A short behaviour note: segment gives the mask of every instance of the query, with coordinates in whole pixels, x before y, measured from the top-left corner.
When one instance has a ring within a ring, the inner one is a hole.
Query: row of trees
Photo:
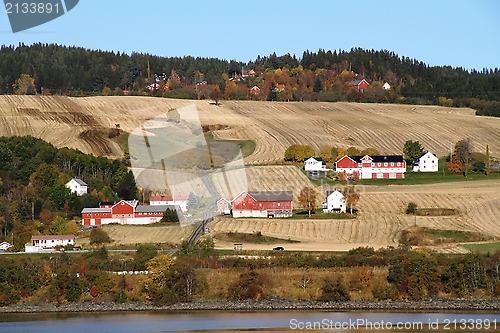
[[[75,255],[23,257],[19,256],[7,257],[0,261],[0,306],[15,304],[23,299],[40,300],[56,303],[97,300],[112,300],[116,302],[147,301],[159,305],[203,299],[206,295],[229,300],[262,299],[275,296],[315,299],[322,301],[345,301],[351,298],[352,293],[374,300],[413,300],[446,295],[452,297],[467,297],[477,295],[496,297],[500,295],[500,252],[489,254],[444,255],[421,250],[413,251],[406,247],[374,249],[370,248],[357,248],[346,253],[332,254],[279,253],[249,258],[219,256],[213,249],[213,242],[208,238],[192,246],[183,245],[175,260],[168,255],[158,253],[158,248],[150,244],[141,245],[135,253],[110,255],[104,247],[93,252]],[[282,290],[282,281],[278,281],[276,271],[285,267],[290,281],[293,290]],[[148,269],[150,274],[132,278],[119,276],[110,272]],[[208,277],[212,278],[217,274],[224,274],[224,284],[213,286],[208,283]]]
[[[475,152],[472,142],[468,137],[467,139],[463,139],[457,142],[454,147],[453,154],[450,159],[448,159],[447,167],[449,171],[462,172],[465,177],[471,172],[484,172],[487,176],[491,171],[490,162],[489,146],[486,145],[485,153]]]
[[[286,149],[284,155],[284,160],[291,162],[302,162],[311,157],[318,157],[327,163],[332,163],[337,161],[344,156],[365,156],[363,155],[375,156],[380,155],[380,152],[375,148],[370,147],[362,150],[357,149],[356,147],[340,148],[334,146],[322,145],[320,148],[318,154],[312,147],[308,145],[293,144]]]
[[[379,51],[356,48],[349,51],[305,51],[300,59],[290,55],[278,56],[274,54],[258,58],[247,63],[209,58],[182,57],[168,58],[136,53],[130,54],[88,50],[76,47],[67,47],[50,44],[36,44],[28,46],[22,44],[17,47],[3,46],[0,50],[0,93],[57,93],[78,95],[87,94],[152,94],[167,97],[196,99],[212,98],[217,102],[222,99],[298,100],[392,102],[418,104],[427,103],[451,106],[464,106],[476,108],[481,114],[500,116],[499,70],[468,71],[462,68],[440,67],[431,67],[418,60],[407,58],[385,50]],[[354,79],[366,78],[372,85],[362,93],[351,87],[348,82]],[[383,90],[381,85],[387,81],[393,88],[389,91]],[[250,92],[250,88],[256,85],[260,88],[260,93]],[[243,68],[254,69],[255,74],[247,76],[248,72]],[[157,84],[152,89],[146,88],[153,83]]]

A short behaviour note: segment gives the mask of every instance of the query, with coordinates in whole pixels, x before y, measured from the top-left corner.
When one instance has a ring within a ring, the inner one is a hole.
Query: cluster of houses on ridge
[[[339,173],[344,172],[350,177],[355,172],[359,173],[361,179],[381,179],[385,178],[394,179],[399,179],[403,178],[406,171],[406,163],[401,155],[363,156],[349,156],[345,155],[335,162],[335,171]],[[416,160],[412,167],[412,172],[434,172],[438,171],[438,158],[430,152],[427,152]],[[312,175],[323,175],[330,170],[326,168],[326,163],[320,158],[310,157],[304,161],[304,170],[309,172]]]

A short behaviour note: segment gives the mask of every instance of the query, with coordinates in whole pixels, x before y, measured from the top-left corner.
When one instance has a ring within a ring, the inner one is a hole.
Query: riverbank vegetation
[[[151,244],[143,245],[135,252],[109,253],[104,246],[90,253],[38,255],[3,255],[0,259],[0,306],[28,303],[51,303],[58,304],[91,301],[124,303],[130,301],[147,302],[158,305],[205,300],[238,300],[278,298],[329,301],[362,300],[382,301],[395,300],[419,300],[425,298],[477,297],[492,298],[500,296],[500,251],[493,253],[454,255],[438,254],[422,249],[411,250],[405,246],[375,250],[371,248],[358,248],[345,253],[258,252],[221,255],[213,249],[213,243],[209,238],[193,246],[184,243],[175,257],[159,252],[157,247]]]

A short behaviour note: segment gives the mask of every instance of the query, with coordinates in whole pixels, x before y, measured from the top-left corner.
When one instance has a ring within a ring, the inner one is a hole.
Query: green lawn
[[[495,252],[500,250],[500,242],[492,242],[494,243],[478,244],[463,244],[460,246],[472,252],[485,253],[495,253]]]
[[[321,208],[315,210],[311,212],[311,216],[309,217],[308,211],[303,209],[299,209],[293,210],[292,217],[288,218],[291,219],[352,219],[356,218],[356,213],[353,209],[353,215],[344,213],[323,213],[323,210]]]

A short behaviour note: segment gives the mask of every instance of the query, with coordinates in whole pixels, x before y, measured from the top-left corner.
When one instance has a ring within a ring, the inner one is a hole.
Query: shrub
[[[68,282],[66,291],[65,296],[66,294],[66,299],[70,302],[74,302],[78,301],[81,296],[83,292],[81,284],[79,278],[76,277],[76,275],[72,277],[71,277]]]
[[[326,278],[324,285],[322,289],[322,293],[318,300],[326,302],[331,301],[346,301],[350,300],[349,292],[346,286],[345,286],[341,277],[338,277],[334,279],[330,278]]]
[[[100,228],[93,228],[90,234],[90,244],[98,244],[109,243],[111,242],[111,238],[109,236],[107,232]]]
[[[235,300],[247,300],[245,299],[259,300],[263,299],[265,296],[262,285],[263,284],[263,280],[259,274],[255,271],[251,271],[240,274],[238,281],[229,288],[229,298]]]
[[[405,213],[408,214],[415,214],[417,210],[417,204],[413,202],[409,202],[406,209]]]

